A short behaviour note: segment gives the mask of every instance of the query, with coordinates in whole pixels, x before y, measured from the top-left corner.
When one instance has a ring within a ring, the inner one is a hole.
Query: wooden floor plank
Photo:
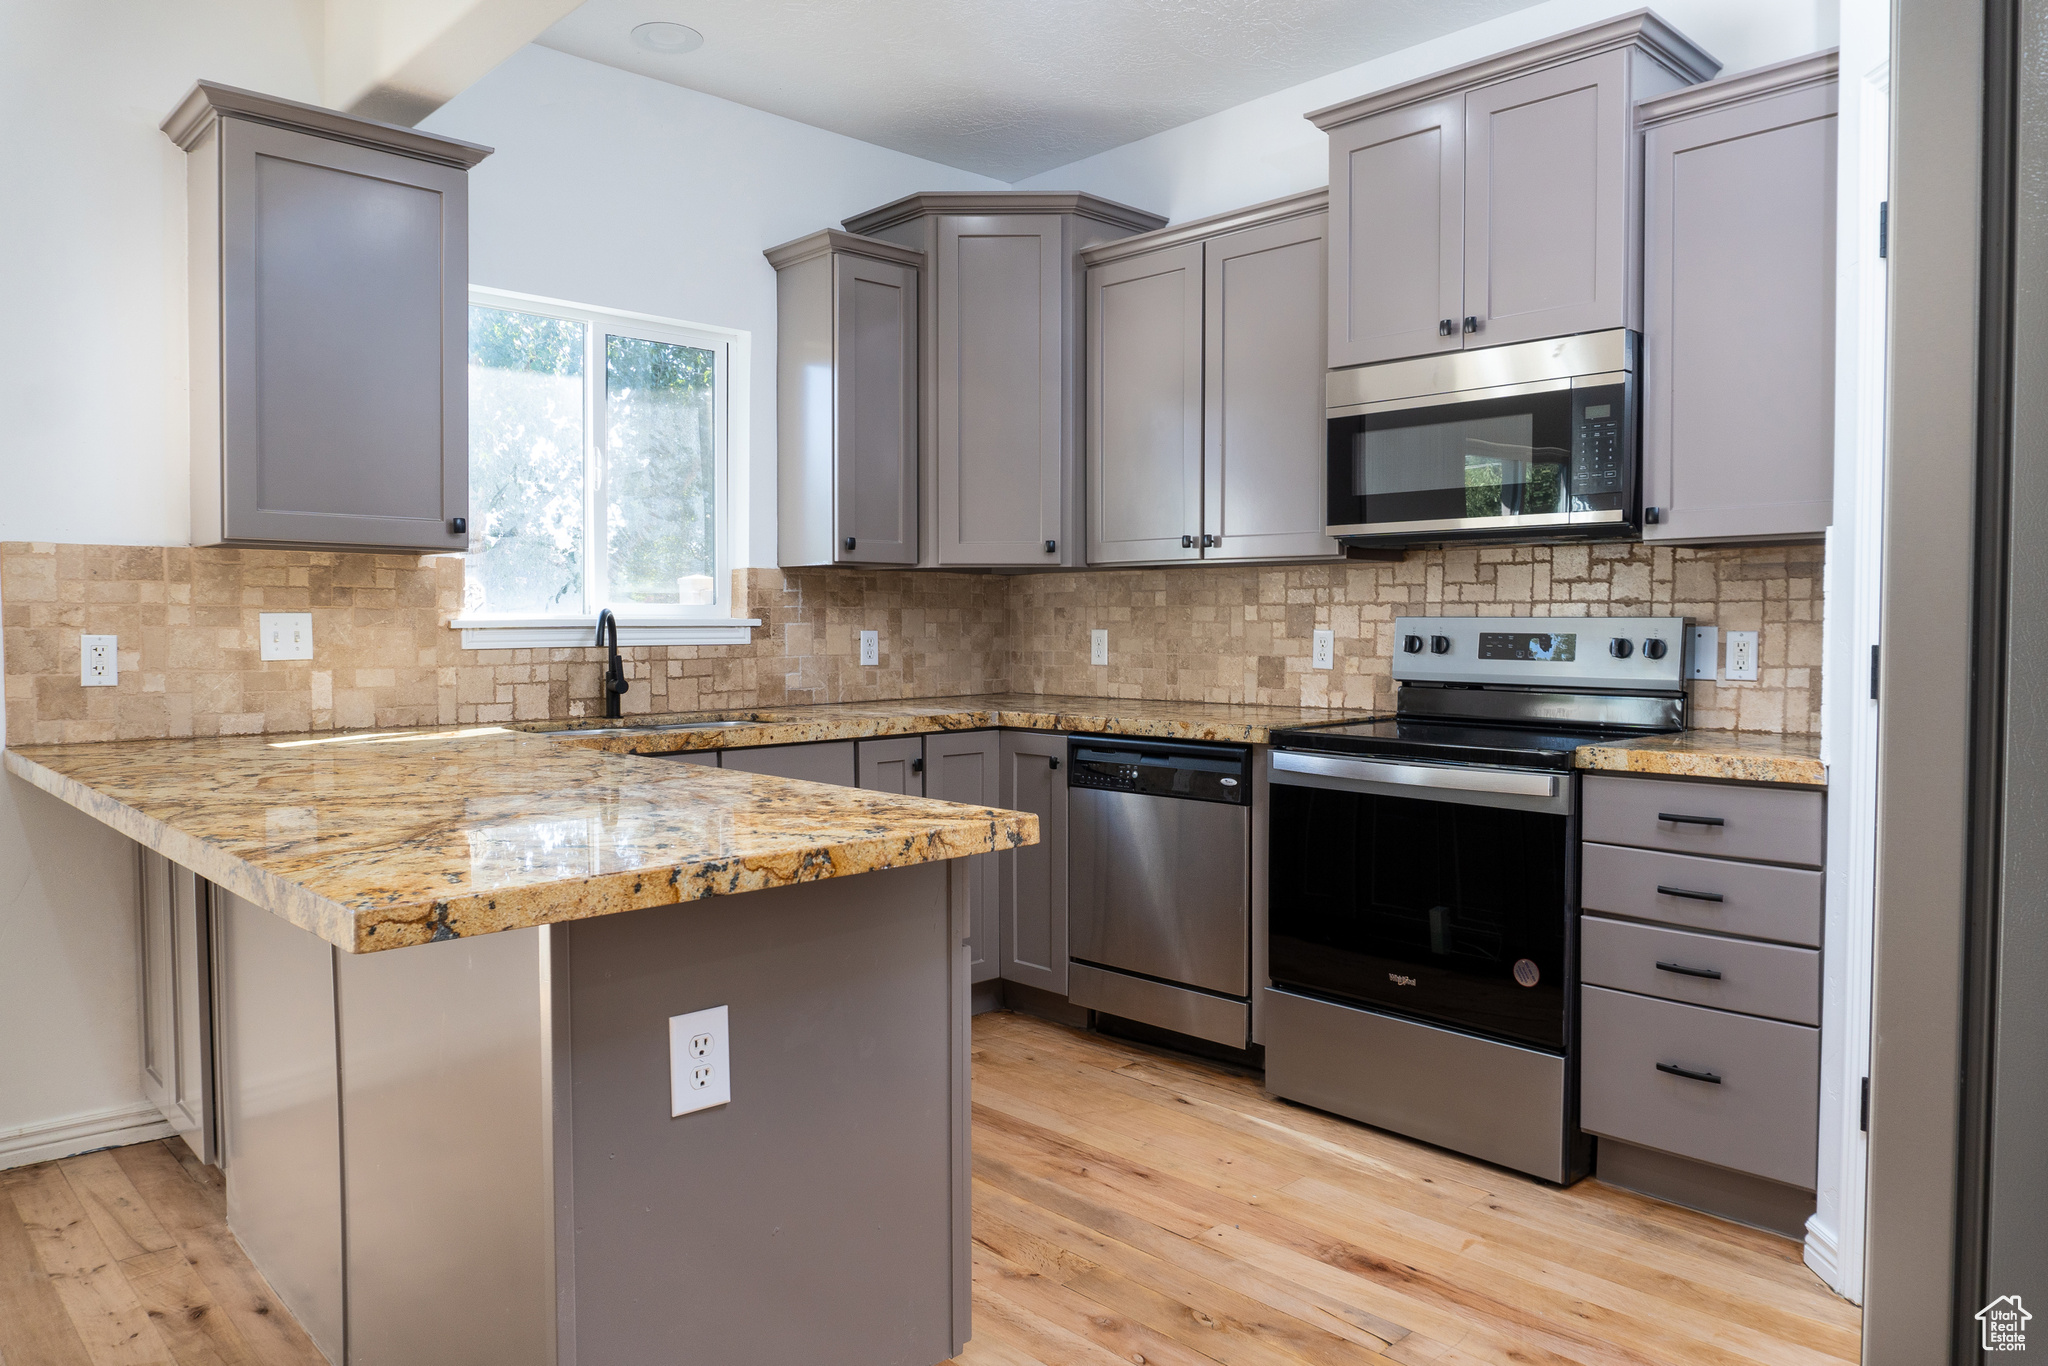
[[[57,1165],[115,1261],[124,1262],[145,1253],[162,1251],[175,1245],[121,1169],[112,1152],[105,1150],[59,1161]]]
[[[179,1248],[174,1246],[161,1251],[142,1254],[119,1265],[178,1366],[266,1366],[254,1360],[242,1338]]]
[[[91,1366],[91,1359],[47,1273],[39,1266],[26,1228],[18,1216],[10,1194],[28,1172],[0,1174],[0,1357],[12,1366]]]
[[[94,1366],[173,1366],[171,1355],[60,1169],[53,1163],[38,1168],[33,1179],[17,1182],[11,1190],[13,1206],[35,1252],[36,1261],[47,1276]]]
[[[119,1149],[114,1154],[127,1176],[174,1239],[214,1303],[227,1316],[252,1358],[266,1366],[326,1366],[326,1360],[279,1300],[229,1231],[218,1189],[200,1174],[188,1172],[175,1149],[176,1139]]]

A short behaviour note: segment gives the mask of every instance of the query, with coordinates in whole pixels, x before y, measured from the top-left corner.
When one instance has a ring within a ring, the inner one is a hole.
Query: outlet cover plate
[[[859,663],[863,666],[878,666],[879,660],[878,631],[864,630],[859,633]]]
[[[1690,629],[1690,649],[1687,674],[1687,678],[1712,680],[1717,677],[1719,638],[1718,626],[1695,626]]]
[[[309,660],[313,658],[312,615],[308,613],[259,613],[260,654],[263,660]]]
[[[669,1018],[671,1065],[672,1117],[730,1103],[731,1097],[730,1059],[727,1006],[719,1006]]]
[[[1329,629],[1315,629],[1312,635],[1312,668],[1319,670],[1334,669],[1334,631]]]
[[[1090,635],[1091,639],[1090,650],[1090,664],[1096,666],[1106,666],[1109,662],[1109,632],[1105,629],[1092,629]]]
[[[1727,650],[1725,676],[1729,681],[1755,681],[1758,677],[1759,632],[1754,631],[1729,631],[1727,637]]]
[[[81,685],[87,687],[118,686],[118,638],[114,635],[91,635],[81,634]]]

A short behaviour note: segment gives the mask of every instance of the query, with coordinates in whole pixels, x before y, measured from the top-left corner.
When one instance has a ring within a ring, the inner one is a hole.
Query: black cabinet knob
[[[1608,651],[1610,655],[1618,659],[1627,659],[1634,653],[1634,647],[1632,641],[1626,638],[1612,638],[1609,643]]]
[[[452,517],[449,523],[451,534],[467,534],[467,517]]]
[[[922,757],[912,758],[910,765],[910,771],[914,774],[922,774],[924,770],[924,761]]]
[[[1476,315],[1467,315],[1463,320],[1463,331],[1467,334],[1477,333],[1480,329],[1480,321]]]
[[[1660,525],[1662,509],[1655,506],[1649,506],[1644,509],[1643,519],[1646,525]]]
[[[1044,543],[1044,548],[1047,553],[1056,553],[1056,541],[1053,539],[1047,539]]]
[[[1410,635],[1404,636],[1402,646],[1403,650],[1408,653],[1420,653],[1424,647],[1424,640],[1420,635]]]
[[[1457,334],[1458,324],[1455,319],[1442,319],[1439,324],[1439,335],[1448,337]]]
[[[1181,540],[1182,548],[1194,548],[1194,537],[1190,534],[1184,534]]]
[[[854,550],[856,546],[856,537],[852,536],[848,536],[844,538],[844,548],[848,551]]]
[[[1430,652],[1439,655],[1448,653],[1453,648],[1450,638],[1440,635],[1430,637]]]
[[[1668,648],[1665,642],[1659,638],[1652,637],[1645,640],[1643,647],[1643,652],[1646,657],[1654,660],[1663,658],[1666,654]]]

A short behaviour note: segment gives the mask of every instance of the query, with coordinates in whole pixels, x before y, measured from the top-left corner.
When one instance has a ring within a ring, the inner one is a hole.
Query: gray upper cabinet
[[[1836,55],[1828,52],[1679,92],[1639,107],[1646,135],[1644,502],[1658,517],[1642,529],[1645,541],[1818,537],[1832,521]]]
[[[1323,532],[1326,444],[1324,408],[1327,194],[1318,190],[1087,251],[1088,367],[1087,469],[1090,564],[1333,558],[1340,550]]]
[[[194,543],[449,551],[468,547],[466,174],[490,149],[202,82],[162,126],[188,155]]]
[[[1620,327],[1640,328],[1640,143],[1632,104],[1712,76],[1718,67],[1710,57],[1647,11],[1639,11],[1307,115],[1330,135],[1332,249],[1329,271],[1329,365],[1338,367]]]
[[[1164,225],[1160,217],[1080,193],[950,192],[915,195],[847,220],[845,228],[925,253],[928,263],[921,318],[920,565],[948,567],[1058,567],[1084,564],[1081,355],[1083,350],[1080,251],[1091,245]]]
[[[918,330],[923,254],[886,242],[827,229],[765,253],[778,272],[778,562],[785,566],[852,564],[911,565],[918,560]]]
[[[1087,403],[1088,563],[1093,564],[1198,559],[1203,495],[1203,243],[1195,241],[1148,251],[1089,269],[1087,276]]]

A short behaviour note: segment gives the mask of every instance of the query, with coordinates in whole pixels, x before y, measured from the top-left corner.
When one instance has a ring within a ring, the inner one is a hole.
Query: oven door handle
[[[1272,781],[1288,783],[1287,774],[1311,775],[1322,778],[1443,790],[1547,798],[1554,798],[1558,792],[1558,775],[1481,767],[1406,764],[1276,750],[1270,754]]]

